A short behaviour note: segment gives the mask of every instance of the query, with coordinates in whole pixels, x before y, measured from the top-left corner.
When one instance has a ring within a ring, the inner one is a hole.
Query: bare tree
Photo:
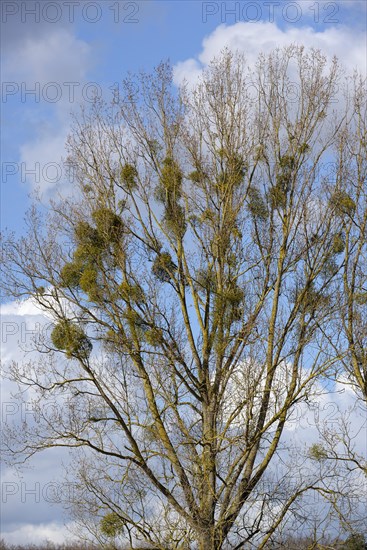
[[[366,430],[367,422],[367,139],[367,92],[366,79],[354,74],[349,80],[345,100],[347,108],[342,130],[335,145],[335,162],[333,176],[336,186],[340,190],[338,199],[334,206],[334,213],[339,220],[340,232],[339,272],[334,285],[339,306],[335,313],[333,321],[335,333],[329,340],[330,354],[340,358],[331,374],[332,379],[355,391],[356,401],[348,410],[339,411],[338,422],[331,427],[323,424],[319,424],[320,440],[318,447],[320,458],[327,461],[330,467],[338,462],[343,463],[346,470],[355,473],[359,471],[362,494],[367,490],[367,434]]]
[[[342,338],[347,344],[347,351],[343,365],[348,375],[348,380],[354,384],[366,405],[367,403],[367,89],[366,80],[355,77],[351,97],[351,108],[352,114],[340,139],[338,161],[338,180],[346,180],[353,189],[356,200],[352,204],[354,212],[353,216],[342,216],[341,221],[342,232],[345,236],[343,280],[340,322],[342,330]],[[343,146],[344,141],[349,143],[347,148]]]
[[[32,299],[55,320],[52,334],[39,342],[40,361],[11,367],[11,377],[39,392],[38,422],[24,432],[27,443],[16,447],[17,432],[8,448],[30,455],[45,448],[60,446],[86,448],[85,458],[80,460],[80,481],[95,514],[104,513],[103,532],[121,535],[133,545],[140,539],[155,548],[242,548],[252,544],[261,549],[293,510],[298,497],[318,486],[319,477],[302,478],[292,468],[292,455],[283,440],[287,420],[297,404],[312,397],[313,384],[343,358],[337,354],[333,318],[338,307],[337,290],[343,280],[353,295],[361,277],[341,278],[340,253],[346,246],[357,256],[362,237],[347,245],[354,213],[361,210],[366,188],[347,177],[331,181],[323,166],[336,157],[349,171],[352,137],[344,131],[349,108],[333,96],[341,75],[336,60],[328,63],[320,52],[293,46],[259,58],[255,68],[248,67],[243,56],[226,51],[209,66],[195,85],[173,89],[171,68],[163,62],[152,75],[142,74],[124,81],[124,93],[108,106],[99,100],[76,120],[68,142],[68,163],[77,180],[79,195],[53,202],[45,221],[34,207],[28,216],[29,234],[18,241],[6,236],[4,285],[11,297]],[[42,408],[45,398],[60,404],[51,411]],[[355,342],[350,351],[361,354]]]

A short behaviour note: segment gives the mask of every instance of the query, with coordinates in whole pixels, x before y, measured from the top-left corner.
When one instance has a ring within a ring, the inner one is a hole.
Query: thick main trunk
[[[215,544],[211,541],[207,541],[203,540],[199,542],[198,550],[219,550],[219,547],[215,546]]]
[[[222,546],[219,542],[215,540],[214,533],[209,532],[205,535],[204,535],[199,539],[198,544],[198,550],[220,550]]]

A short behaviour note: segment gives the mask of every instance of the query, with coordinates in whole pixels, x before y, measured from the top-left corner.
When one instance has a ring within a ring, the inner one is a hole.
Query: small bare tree
[[[291,454],[281,438],[296,404],[311,398],[314,382],[341,360],[338,347],[333,317],[338,307],[338,292],[364,292],[359,272],[341,278],[340,252],[348,249],[350,266],[364,247],[362,233],[352,243],[349,236],[366,197],[364,181],[341,177],[330,181],[324,163],[339,159],[338,173],[348,173],[354,158],[353,134],[345,132],[348,106],[333,97],[340,74],[335,59],[329,65],[321,53],[293,46],[259,58],[255,68],[248,67],[241,55],[226,51],[212,63],[193,87],[172,88],[171,68],[163,62],[152,75],[143,75],[124,81],[124,94],[108,105],[99,100],[76,120],[69,142],[69,164],[77,180],[79,195],[53,203],[44,222],[34,207],[29,214],[29,234],[18,241],[7,236],[4,286],[13,298],[31,298],[54,319],[53,332],[38,345],[44,353],[38,362],[12,366],[11,377],[39,392],[38,422],[23,433],[27,442],[19,448],[28,455],[45,448],[63,446],[88,449],[84,459],[80,459],[80,480],[94,513],[105,515],[101,525],[105,534],[122,535],[132,545],[140,539],[155,548],[243,548],[252,543],[262,549],[295,506],[298,497],[313,488],[319,480],[299,477],[291,467]],[[357,375],[363,343],[355,340],[350,347]],[[353,309],[345,328],[355,334],[357,322]],[[52,399],[61,406],[44,411],[44,399]],[[11,449],[17,450],[17,433],[12,433]],[[360,233],[367,221],[358,217]]]

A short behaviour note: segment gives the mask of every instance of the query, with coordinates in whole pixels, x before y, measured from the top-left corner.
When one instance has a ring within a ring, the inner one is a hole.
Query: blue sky
[[[169,58],[174,67],[176,82],[192,78],[217,53],[225,46],[244,51],[251,62],[259,52],[294,42],[319,47],[329,56],[336,54],[349,70],[355,67],[366,73],[366,52],[367,2],[363,0],[327,1],[301,0],[297,2],[275,1],[221,2],[179,1],[134,1],[108,0],[92,2],[84,0],[69,2],[62,1],[3,0],[1,7],[2,63],[2,128],[1,145],[2,167],[1,198],[1,226],[22,233],[24,212],[29,204],[29,194],[39,188],[45,202],[58,191],[67,192],[72,183],[66,181],[61,159],[65,155],[64,144],[70,125],[70,113],[89,101],[94,90],[107,99],[112,97],[111,88],[125,76],[128,71],[150,70],[162,60]],[[2,505],[5,512],[4,532],[10,542],[39,541],[46,537],[56,540],[64,538],[61,507],[50,508],[44,499],[35,510],[30,496],[23,503],[20,489],[13,500],[9,497]],[[28,486],[60,474],[62,455],[56,453],[51,466],[50,459],[40,458],[34,464],[34,471],[25,478]],[[36,311],[8,305],[2,315],[9,333],[9,322],[21,324],[35,322]],[[2,357],[7,360],[20,354],[17,336],[10,338],[2,331]],[[3,472],[3,480],[14,480],[13,474],[7,467]],[[5,387],[5,402],[10,395]]]

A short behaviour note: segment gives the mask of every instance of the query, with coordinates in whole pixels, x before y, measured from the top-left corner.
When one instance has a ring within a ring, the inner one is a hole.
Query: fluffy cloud
[[[42,310],[33,299],[31,298],[17,302],[10,302],[1,305],[1,316],[27,316],[40,315],[42,314]]]
[[[68,451],[64,449],[50,449],[28,460],[27,466],[20,469],[4,464],[1,470],[1,535],[8,544],[40,544],[47,539],[56,543],[65,541],[68,532],[63,523],[63,502],[70,492],[70,485],[65,482],[64,464],[68,464]],[[35,360],[38,356],[34,350],[34,338],[50,331],[52,326],[50,320],[30,298],[21,302],[12,302],[1,306],[1,352],[2,366],[5,372],[12,362],[21,362]],[[17,400],[18,386],[5,378],[1,385],[1,428],[6,432],[7,426],[20,430],[24,421],[33,422],[36,418],[33,402],[33,390],[29,389],[23,392],[23,402]],[[5,435],[2,440],[5,445]]]
[[[45,524],[40,524],[36,525],[30,524],[16,524],[11,527],[11,530],[6,530],[1,533],[8,544],[37,544],[41,544],[46,542],[59,543],[65,543],[66,539],[70,537],[68,527],[58,522],[52,522]]]
[[[66,156],[65,145],[68,133],[68,124],[60,124],[56,132],[52,125],[48,125],[39,131],[36,138],[21,145],[20,149],[21,167],[22,178],[34,189],[38,189],[47,194],[53,191],[56,186],[64,191],[71,190],[72,182],[67,176],[63,159]]]
[[[311,27],[290,27],[283,30],[275,23],[259,21],[260,22],[239,22],[233,25],[220,25],[208,36],[203,41],[202,51],[196,59],[191,58],[176,64],[174,68],[174,76],[176,84],[180,84],[185,79],[189,82],[194,82],[201,71],[210,61],[216,55],[225,47],[245,53],[248,63],[253,64],[260,52],[266,53],[277,47],[283,47],[295,43],[310,47],[319,48],[331,59],[335,54],[349,71],[355,68],[364,73],[366,72],[366,33],[346,27],[330,27],[322,31],[317,31]]]
[[[33,340],[38,333],[50,326],[50,318],[47,318],[31,298],[20,302],[11,302],[1,305],[1,339],[0,348],[3,367],[12,361],[19,361],[23,359],[25,352],[34,349]],[[4,400],[5,393],[9,398],[10,390],[7,382],[2,387],[2,399]]]
[[[91,47],[84,41],[76,38],[70,29],[58,28],[46,34],[39,36],[35,34],[18,43],[5,57],[3,70],[7,79],[26,80],[30,88],[32,83],[39,82],[43,84],[51,82],[80,82],[84,80],[91,62]]]
[[[34,33],[26,35],[24,39],[17,42],[12,49],[5,52],[3,67],[3,78],[5,89],[6,101],[13,105],[15,100],[22,106],[22,123],[30,137],[19,146],[21,183],[27,183],[33,189],[37,188],[42,192],[51,193],[56,186],[63,191],[70,188],[61,159],[66,155],[64,147],[70,124],[70,112],[76,109],[86,99],[90,101],[94,91],[99,90],[96,84],[87,82],[87,73],[92,64],[92,47],[86,42],[77,38],[69,28],[59,27],[38,34]]]

